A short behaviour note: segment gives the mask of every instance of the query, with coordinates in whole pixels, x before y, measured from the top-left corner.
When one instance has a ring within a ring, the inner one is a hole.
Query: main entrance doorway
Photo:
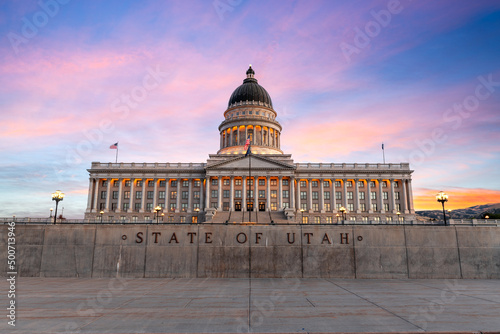
[[[265,202],[259,202],[259,211],[265,211]]]
[[[235,202],[235,211],[241,211],[242,207],[241,209],[241,202]]]
[[[247,211],[253,211],[253,202],[248,202],[247,205]]]

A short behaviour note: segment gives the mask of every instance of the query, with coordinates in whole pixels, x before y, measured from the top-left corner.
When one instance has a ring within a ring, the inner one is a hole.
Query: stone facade
[[[280,150],[282,128],[278,121],[269,95],[254,77],[254,70],[250,67],[243,83],[232,95],[220,127],[220,148],[216,154],[210,155],[206,163],[105,163],[93,162],[91,166],[87,209],[84,217],[88,219],[130,222],[159,219],[163,222],[184,223],[219,222],[290,223],[294,222],[335,224],[347,220],[351,223],[405,223],[415,220],[413,203],[410,167],[408,163],[390,164],[358,163],[295,163],[290,154],[285,154]],[[246,145],[246,141],[252,143],[249,150]],[[346,213],[342,215],[341,208],[346,208]],[[154,211],[159,205],[161,212]]]

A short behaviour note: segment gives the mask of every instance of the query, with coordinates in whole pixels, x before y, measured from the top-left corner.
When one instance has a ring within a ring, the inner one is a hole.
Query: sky
[[[47,217],[54,204],[50,195],[58,189],[67,194],[59,208],[67,218],[82,218],[86,207],[91,161],[114,162],[116,152],[108,147],[119,141],[119,162],[204,162],[219,149],[218,125],[222,122],[230,95],[242,82],[250,63],[260,83],[270,94],[282,125],[281,148],[297,162],[378,163],[383,161],[381,143],[385,144],[385,158],[388,163],[409,162],[413,173],[414,202],[416,210],[441,209],[434,196],[441,190],[449,194],[447,208],[454,209],[500,201],[500,1],[485,0],[463,1],[442,0],[290,1],[231,0],[189,1],[117,1],[37,0],[33,1],[2,1],[0,9],[0,217]]]

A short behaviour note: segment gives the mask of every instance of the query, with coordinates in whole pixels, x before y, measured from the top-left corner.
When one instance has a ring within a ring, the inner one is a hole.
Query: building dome
[[[269,94],[258,82],[254,77],[255,73],[250,64],[250,66],[246,73],[247,77],[240,86],[235,89],[230,98],[228,104],[228,108],[229,108],[240,103],[247,104],[263,105],[270,108],[273,108],[271,98]]]

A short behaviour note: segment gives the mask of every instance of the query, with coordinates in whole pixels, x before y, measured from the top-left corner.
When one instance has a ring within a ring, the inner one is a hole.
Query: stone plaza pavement
[[[0,302],[3,314],[0,326],[0,333],[202,333],[210,332],[231,333],[239,332],[268,333],[286,332],[295,333],[344,332],[493,332],[500,331],[500,280],[409,280],[299,279],[119,279],[35,278],[19,278],[16,284],[17,293],[16,328],[7,324],[8,286],[4,277],[1,284]]]

